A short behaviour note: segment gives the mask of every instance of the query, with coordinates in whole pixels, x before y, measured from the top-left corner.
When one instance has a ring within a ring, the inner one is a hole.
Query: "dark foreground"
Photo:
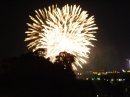
[[[58,64],[51,64],[49,61],[42,58],[39,58],[30,54],[25,54],[27,55],[24,55],[19,58],[15,58],[8,60],[6,60],[0,64],[0,97],[130,97],[130,82],[129,77],[130,75],[125,76],[125,81],[117,82],[119,81],[112,82],[108,82],[110,81],[102,80],[105,78],[100,78],[102,79],[97,81],[87,80],[88,81],[82,80],[76,80],[75,77],[74,73],[70,70],[64,70],[62,65]],[[124,75],[120,76],[124,78]]]

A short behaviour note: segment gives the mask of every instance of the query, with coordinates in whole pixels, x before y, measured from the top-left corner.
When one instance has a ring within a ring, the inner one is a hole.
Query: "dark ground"
[[[130,84],[128,80],[124,82],[117,82],[113,84],[109,83],[105,81],[97,81],[87,80],[89,81],[75,79],[75,74],[69,69],[65,70],[63,69],[63,65],[59,64],[53,64],[49,62],[49,61],[43,58],[40,58],[30,53],[14,58],[2,61],[1,60],[0,71],[0,97],[130,97]]]

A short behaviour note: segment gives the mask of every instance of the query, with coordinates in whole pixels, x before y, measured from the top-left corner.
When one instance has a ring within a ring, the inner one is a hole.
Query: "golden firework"
[[[80,6],[75,6],[77,5],[72,6],[66,5],[60,9],[59,7],[52,5],[53,6],[49,6],[48,9],[44,8],[44,9],[35,10],[36,15],[34,16],[36,17],[29,16],[32,21],[32,23],[27,23],[28,27],[28,31],[25,32],[27,36],[25,39],[26,42],[27,40],[28,46],[27,44],[28,49],[32,50],[34,52],[38,50],[39,49],[43,49],[43,52],[41,53],[43,57],[48,58],[49,58],[51,62],[55,62],[56,60],[56,56],[58,56],[60,52],[66,52],[71,54],[75,56],[74,59],[75,60],[72,64],[73,69],[75,70],[79,67],[83,68],[82,67],[82,64],[86,64],[87,61],[86,60],[88,57],[88,53],[90,52],[90,48],[87,46],[94,46],[91,42],[91,40],[96,40],[94,34],[97,31],[95,31],[97,28],[94,20],[94,16],[88,17],[88,15],[87,11],[82,10]]]

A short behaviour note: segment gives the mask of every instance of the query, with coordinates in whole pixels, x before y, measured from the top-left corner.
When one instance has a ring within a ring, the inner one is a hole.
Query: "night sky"
[[[103,0],[105,1],[95,0],[30,0],[32,2],[29,2],[29,0],[5,0],[3,1],[1,0],[0,3],[0,55],[0,60],[13,57],[18,56],[27,52],[27,50],[26,45],[24,41],[25,36],[25,32],[27,28],[26,22],[30,22],[29,15],[29,14],[33,16],[34,14],[34,10],[37,9],[46,7],[49,5],[56,4],[61,7],[68,3],[69,4],[74,4],[81,5],[81,7],[85,10],[87,10],[90,15],[94,15],[96,23],[99,28],[97,31],[96,37],[98,40],[97,42],[93,42],[95,46],[96,47],[92,48],[88,65],[89,66],[94,69],[113,69],[120,68],[125,66],[126,58],[130,57],[130,7],[130,3],[127,1],[123,2],[119,1],[111,1]]]

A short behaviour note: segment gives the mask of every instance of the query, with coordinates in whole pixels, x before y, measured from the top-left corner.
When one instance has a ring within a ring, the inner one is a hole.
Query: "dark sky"
[[[125,59],[129,57],[130,55],[130,29],[129,31],[130,25],[130,3],[127,1],[122,2],[118,0],[118,1],[112,0],[114,1],[106,0],[103,1],[97,0],[48,0],[5,0],[0,0],[0,52],[0,60],[11,57],[16,56],[18,56],[28,51],[24,42],[25,35],[24,33],[27,29],[26,23],[30,21],[28,17],[29,14],[34,15],[34,10],[37,9],[47,7],[48,5],[57,4],[61,7],[66,4],[74,4],[81,5],[81,7],[85,10],[87,10],[90,15],[94,15],[96,19],[96,23],[99,28],[98,32],[95,37],[99,40],[96,42],[94,42],[96,48],[92,48],[89,61],[89,64],[93,64],[93,68],[98,68],[100,69],[110,67],[110,68],[121,67],[126,64],[125,63]]]

